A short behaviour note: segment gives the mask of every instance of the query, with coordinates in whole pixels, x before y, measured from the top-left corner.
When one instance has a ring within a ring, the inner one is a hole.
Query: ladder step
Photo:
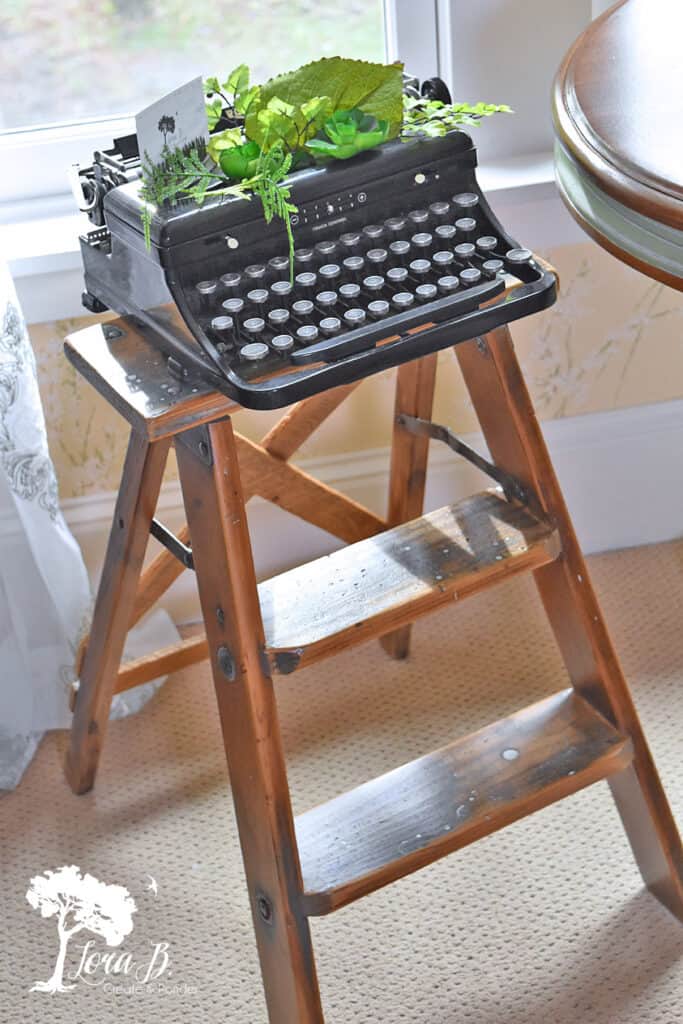
[[[631,742],[571,689],[554,695],[466,737],[373,780],[296,817],[296,829],[304,882],[304,910],[311,916],[327,914],[533,812],[626,768],[632,760]]]
[[[524,506],[506,501],[498,492],[488,491],[470,497],[274,577],[258,585],[267,647],[277,670],[287,672],[398,628],[458,597],[464,597],[519,572],[535,569],[557,558],[561,547],[554,526],[535,518]]]

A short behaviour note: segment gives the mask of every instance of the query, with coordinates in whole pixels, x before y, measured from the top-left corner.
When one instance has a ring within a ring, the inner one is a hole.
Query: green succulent
[[[261,151],[258,143],[251,141],[242,144],[222,149],[218,154],[218,162],[225,175],[232,180],[240,181],[254,177],[257,173]]]
[[[389,122],[364,113],[358,107],[351,110],[336,111],[324,124],[321,130],[328,138],[314,138],[306,143],[306,148],[316,156],[345,160],[351,158],[361,152],[386,142],[390,134]]]

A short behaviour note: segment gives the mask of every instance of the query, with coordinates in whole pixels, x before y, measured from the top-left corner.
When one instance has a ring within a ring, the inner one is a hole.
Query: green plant
[[[337,111],[323,124],[322,130],[328,139],[314,138],[306,143],[306,149],[319,157],[330,157],[343,160],[348,159],[363,151],[381,144],[389,138],[389,122],[364,113],[357,108],[349,111]]]
[[[205,80],[204,86],[207,99],[206,106],[209,131],[213,131],[222,115],[232,119],[245,117],[251,108],[257,103],[260,91],[260,86],[250,86],[250,72],[248,67],[243,64],[233,70],[228,76],[224,83],[220,83],[216,76],[212,76]]]
[[[415,136],[440,137],[457,128],[478,126],[482,118],[498,113],[513,113],[510,106],[481,103],[473,105],[462,103],[445,104],[441,101],[404,96],[403,119],[401,133],[403,137]]]

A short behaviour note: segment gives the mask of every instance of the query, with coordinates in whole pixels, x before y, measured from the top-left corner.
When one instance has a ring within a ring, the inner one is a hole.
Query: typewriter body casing
[[[480,303],[474,295],[442,298],[404,316],[391,315],[385,326],[375,323],[341,336],[350,340],[336,353],[298,357],[269,356],[262,364],[251,365],[239,358],[239,344],[222,351],[211,331],[211,319],[220,309],[220,291],[214,309],[205,309],[196,285],[287,254],[287,238],[282,221],[265,222],[260,200],[208,196],[201,207],[188,199],[155,210],[151,220],[151,248],[145,246],[139,180],[112,187],[103,198],[104,224],[81,238],[87,304],[93,309],[108,308],[133,319],[166,353],[175,373],[200,375],[242,405],[257,408],[275,408],[468,339],[551,304],[555,298],[555,279],[533,260],[514,268],[515,287],[499,273],[495,282],[482,282]],[[292,221],[297,251],[310,249],[323,240],[335,239],[396,216],[465,194],[477,196],[478,233],[496,236],[500,253],[519,248],[494,215],[476,181],[476,150],[467,134],[457,131],[438,139],[396,140],[352,159],[296,172],[288,179],[298,211]]]

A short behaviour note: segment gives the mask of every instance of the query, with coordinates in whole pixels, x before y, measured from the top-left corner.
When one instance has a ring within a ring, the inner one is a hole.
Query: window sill
[[[80,301],[81,259],[78,238],[90,225],[84,215],[73,212],[73,198],[69,194],[0,208],[0,249],[15,280],[27,321],[32,323],[84,314]],[[545,235],[540,241],[529,233],[540,220],[526,204],[549,203],[561,207],[554,181],[552,153],[539,153],[510,158],[481,167],[478,172],[479,182],[501,220],[510,231],[532,247],[565,244],[567,230],[571,231],[569,218],[559,227],[551,217],[554,242]],[[563,210],[558,216],[563,222]]]

